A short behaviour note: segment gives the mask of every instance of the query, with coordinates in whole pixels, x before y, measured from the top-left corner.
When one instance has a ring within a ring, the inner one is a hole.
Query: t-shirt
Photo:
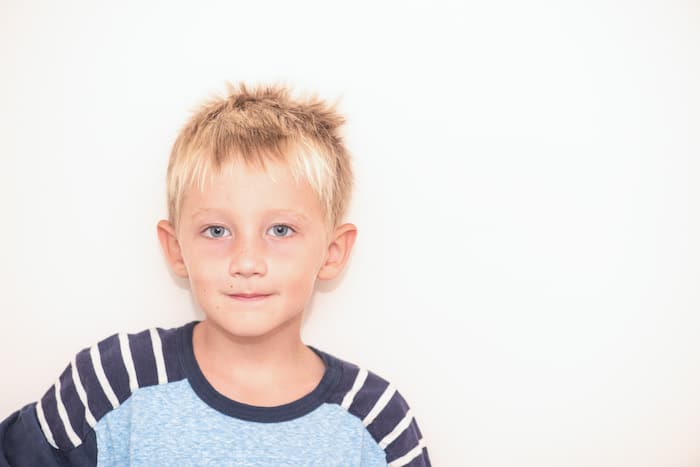
[[[195,359],[192,344],[193,321],[180,327],[168,329],[156,328],[133,334],[115,334],[77,353],[55,383],[37,402],[29,404],[12,414],[0,424],[0,466],[186,466],[190,465],[263,466],[431,466],[428,452],[419,427],[406,401],[393,385],[373,372],[308,345],[323,361],[326,368],[321,381],[313,391],[290,403],[273,407],[254,406],[231,400],[215,390],[204,377]]]

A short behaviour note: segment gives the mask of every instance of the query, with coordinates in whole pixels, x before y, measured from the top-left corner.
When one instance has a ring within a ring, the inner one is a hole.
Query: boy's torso
[[[57,382],[36,405],[37,420],[47,441],[73,460],[73,465],[331,465],[358,466],[387,465],[387,459],[393,465],[426,465],[427,457],[420,432],[405,401],[390,383],[373,373],[309,346],[324,362],[327,370],[314,390],[291,403],[272,407],[263,407],[239,403],[222,395],[209,384],[196,363],[192,347],[192,331],[196,321],[174,329],[152,329],[136,334],[114,335],[79,353]]]
[[[386,465],[383,452],[369,439],[365,439],[366,431],[360,420],[336,404],[323,404],[305,415],[288,421],[267,423],[253,422],[232,417],[215,410],[199,398],[185,379],[165,385],[147,387],[138,391],[118,409],[107,414],[96,426],[98,453],[98,465],[232,465],[260,466],[339,465],[347,466]]]

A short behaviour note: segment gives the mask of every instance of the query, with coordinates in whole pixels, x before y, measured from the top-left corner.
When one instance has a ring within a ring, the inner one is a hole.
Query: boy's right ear
[[[165,220],[160,220],[157,225],[157,232],[164,254],[174,273],[179,276],[185,278],[189,278],[188,274],[177,238],[176,233],[169,221]]]

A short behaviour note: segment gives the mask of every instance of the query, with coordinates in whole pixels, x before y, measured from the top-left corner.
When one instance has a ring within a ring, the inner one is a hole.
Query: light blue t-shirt
[[[322,380],[312,392],[293,402],[275,407],[262,407],[239,403],[220,394],[208,383],[195,360],[192,345],[192,331],[197,322],[193,321],[181,327],[170,329],[153,328],[136,334],[116,334],[78,353],[53,386],[37,403],[27,405],[0,423],[0,466],[57,465],[82,466],[325,466],[431,466],[422,435],[407,403],[393,385],[374,373],[310,346],[322,359],[326,367]]]

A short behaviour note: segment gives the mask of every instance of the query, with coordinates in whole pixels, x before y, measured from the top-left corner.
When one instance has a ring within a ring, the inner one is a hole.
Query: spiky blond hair
[[[204,183],[230,162],[242,162],[265,171],[267,161],[279,161],[288,164],[296,181],[305,179],[316,193],[324,210],[326,228],[329,232],[341,222],[349,203],[354,182],[350,156],[339,130],[346,119],[335,110],[336,104],[329,104],[315,96],[303,98],[290,98],[290,88],[280,84],[262,85],[250,88],[241,82],[236,86],[226,82],[227,94],[209,99],[196,110],[179,133],[171,151],[167,172],[167,189],[168,219],[177,232],[185,193],[199,181],[199,189],[203,191]]]

